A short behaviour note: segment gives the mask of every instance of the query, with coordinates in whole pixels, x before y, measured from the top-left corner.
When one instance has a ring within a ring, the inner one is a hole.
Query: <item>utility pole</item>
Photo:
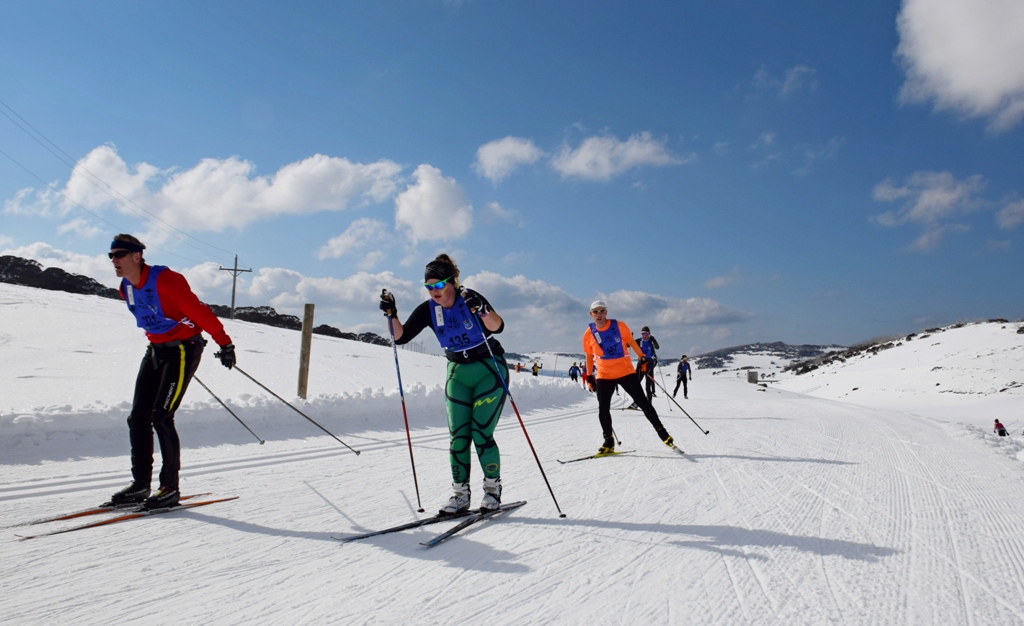
[[[233,278],[231,304],[231,313],[230,318],[235,319],[235,299],[237,278],[240,273],[253,271],[250,269],[238,269],[238,255],[235,255],[234,264],[234,268],[226,268],[221,265],[220,270],[232,272]]]

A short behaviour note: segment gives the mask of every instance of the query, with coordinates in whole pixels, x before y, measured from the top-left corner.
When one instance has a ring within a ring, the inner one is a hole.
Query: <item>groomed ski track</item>
[[[1016,443],[996,440],[977,429],[891,411],[867,408],[707,377],[684,406],[712,434],[705,436],[678,412],[662,411],[667,426],[687,452],[685,458],[664,449],[641,414],[614,413],[617,435],[637,453],[603,463],[560,465],[554,460],[587,453],[600,444],[592,395],[576,406],[527,413],[524,418],[566,518],[560,521],[510,406],[499,427],[506,501],[530,500],[516,515],[469,530],[432,550],[420,546],[438,526],[342,545],[330,537],[392,525],[417,518],[404,431],[364,432],[346,438],[365,453],[357,458],[326,437],[203,448],[185,441],[183,487],[243,496],[228,506],[24,542],[2,537],[0,620],[5,623],[100,623],[435,624],[447,619],[504,624],[1008,624],[1024,622],[1024,494],[1021,465],[1004,449]],[[0,525],[89,505],[123,483],[127,458],[89,458],[75,461],[3,466]],[[429,513],[447,497],[447,431],[438,427],[413,433],[423,504]],[[474,505],[479,495],[479,469],[473,468]]]

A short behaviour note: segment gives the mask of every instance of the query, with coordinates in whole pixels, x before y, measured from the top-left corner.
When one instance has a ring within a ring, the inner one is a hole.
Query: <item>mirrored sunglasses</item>
[[[449,277],[445,279],[438,282],[430,283],[424,283],[424,286],[429,290],[439,290],[444,288],[446,284],[453,277]]]

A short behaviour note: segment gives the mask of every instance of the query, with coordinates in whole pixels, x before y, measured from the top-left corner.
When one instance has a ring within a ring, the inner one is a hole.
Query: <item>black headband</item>
[[[453,277],[455,273],[455,269],[453,265],[444,261],[435,260],[426,265],[424,277],[425,281],[435,280],[439,281]]]
[[[129,251],[143,253],[144,247],[138,244],[127,241],[113,240],[110,247],[111,250],[118,249],[124,249]]]

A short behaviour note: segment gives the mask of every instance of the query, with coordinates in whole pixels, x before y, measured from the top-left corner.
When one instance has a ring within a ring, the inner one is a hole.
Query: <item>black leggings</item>
[[[607,379],[597,378],[596,383],[596,393],[599,404],[599,416],[602,432],[605,436],[610,436],[613,432],[610,408],[612,396],[619,385],[630,396],[663,440],[667,435],[658,415],[652,404],[647,398],[637,376],[631,374],[617,379]]]
[[[133,480],[143,485],[150,485],[152,478],[154,445],[153,434],[155,430],[159,442],[163,463],[159,478],[159,486],[178,486],[180,466],[180,442],[174,423],[174,414],[180,404],[186,389],[200,362],[205,343],[200,339],[186,341],[174,346],[150,345],[141,363],[136,383],[132,410],[128,418]]]
[[[680,383],[683,387],[684,393],[684,399],[688,395],[687,384],[687,380],[685,376],[684,377],[677,379],[677,383],[673,392],[673,397],[675,397],[679,389]]]

